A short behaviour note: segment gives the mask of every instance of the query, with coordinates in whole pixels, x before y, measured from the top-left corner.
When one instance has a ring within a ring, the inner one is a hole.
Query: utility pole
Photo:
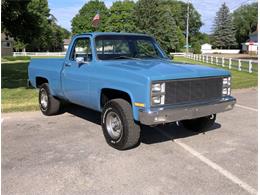
[[[187,0],[187,13],[186,28],[186,54],[188,54],[189,50],[189,39],[188,41],[189,37],[189,6],[190,2],[189,1],[191,0]]]

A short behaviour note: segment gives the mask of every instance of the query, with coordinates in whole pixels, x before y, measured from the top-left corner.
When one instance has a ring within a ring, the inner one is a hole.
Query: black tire
[[[52,96],[50,92],[48,83],[43,83],[39,88],[39,105],[40,109],[44,115],[48,116],[55,115],[59,113],[60,109],[61,102],[59,100]],[[46,105],[41,101],[44,95],[47,95],[47,100],[43,102],[46,102]]]
[[[123,99],[114,99],[106,103],[103,109],[101,117],[101,123],[103,131],[103,133],[107,143],[114,148],[121,150],[132,148],[138,144],[140,136],[140,127],[134,120],[130,103]],[[108,128],[109,124],[109,120],[107,117],[111,115],[115,115],[121,120],[120,123],[120,133],[118,133],[117,137],[113,136],[111,136],[111,129],[110,132]]]
[[[207,130],[214,125],[216,118],[216,114],[215,114],[208,116],[189,120],[185,120],[181,121],[181,123],[186,129],[196,132],[203,131]]]

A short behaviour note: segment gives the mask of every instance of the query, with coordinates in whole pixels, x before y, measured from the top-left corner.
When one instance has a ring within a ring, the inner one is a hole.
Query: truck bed
[[[29,79],[33,87],[37,87],[36,84],[36,80],[37,76],[38,78],[42,77],[43,78],[47,78],[53,95],[56,96],[60,96],[62,93],[61,87],[60,76],[63,65],[64,59],[62,58],[56,58],[46,59],[42,58],[44,59],[32,59],[29,65],[28,72]]]

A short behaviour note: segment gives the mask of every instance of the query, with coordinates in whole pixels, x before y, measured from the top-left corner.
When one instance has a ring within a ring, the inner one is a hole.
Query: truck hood
[[[144,76],[148,77],[152,80],[167,80],[172,79],[193,78],[203,77],[220,76],[226,76],[230,75],[229,71],[221,69],[213,68],[205,66],[195,65],[191,64],[187,64],[175,63],[169,60],[164,60],[154,59],[152,60],[123,60],[103,61],[102,63],[104,66],[114,68],[118,70],[127,71],[131,72],[135,74],[140,74]]]

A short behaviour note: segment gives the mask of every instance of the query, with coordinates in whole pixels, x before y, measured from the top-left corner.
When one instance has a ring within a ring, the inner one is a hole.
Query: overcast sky
[[[239,7],[240,5],[254,2],[257,0],[190,0],[191,2],[200,14],[201,14],[202,18],[201,18],[204,25],[201,27],[200,31],[203,32],[210,33],[212,28],[212,26],[216,12],[217,12],[221,5],[221,4],[225,2],[230,9],[232,11]],[[87,0],[53,0],[49,0],[49,6],[51,10],[51,12],[57,19],[59,24],[63,27],[69,30],[71,30],[71,21],[73,17],[77,14],[79,10],[87,1]],[[105,3],[109,8],[115,0],[104,0]]]

